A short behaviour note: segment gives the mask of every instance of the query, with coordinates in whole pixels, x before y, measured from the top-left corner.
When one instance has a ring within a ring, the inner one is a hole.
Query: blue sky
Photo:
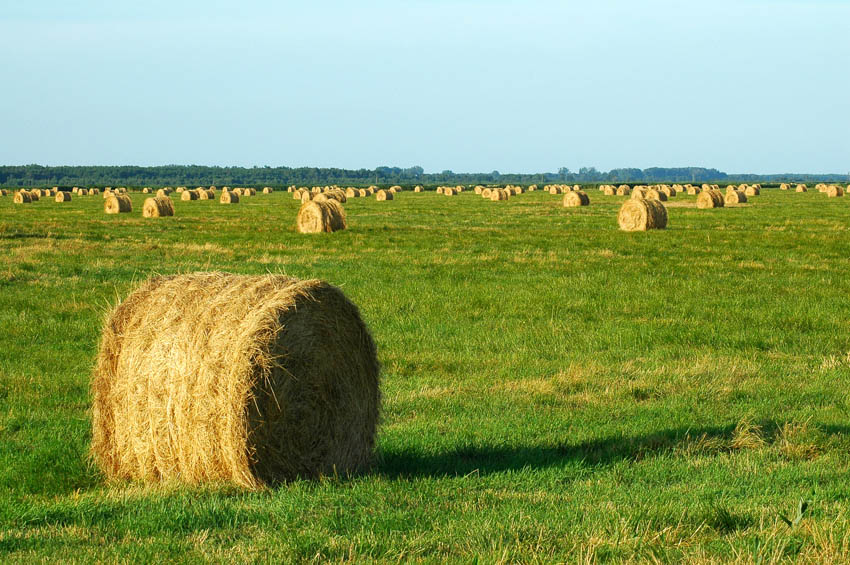
[[[427,170],[535,172],[584,167],[707,166],[730,172],[850,172],[850,1],[827,0],[647,1],[410,1],[358,2],[170,1],[122,2],[102,0],[0,0],[0,164],[182,164],[364,167],[421,165]]]

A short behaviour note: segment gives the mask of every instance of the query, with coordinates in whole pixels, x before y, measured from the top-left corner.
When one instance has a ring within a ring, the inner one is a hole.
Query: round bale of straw
[[[300,195],[300,199],[302,203],[308,202],[312,200],[315,196],[320,194],[322,193],[314,193],[310,191],[303,191]]]
[[[644,187],[637,186],[631,190],[631,198],[636,199],[642,199],[647,197],[647,189]]]
[[[424,187],[420,185],[418,185],[414,187],[414,192],[416,193],[420,193],[424,191]]]
[[[457,194],[457,192],[455,188],[448,187],[444,189],[443,194],[444,195],[449,196],[453,196]]]
[[[70,192],[58,191],[55,197],[55,202],[70,202],[72,198],[71,194]]]
[[[590,204],[589,196],[583,191],[571,191],[566,193],[563,199],[563,207],[573,207],[586,206]]]
[[[610,185],[605,185],[604,187],[600,187],[604,195],[611,196],[616,195],[617,190],[612,186]]]
[[[840,197],[844,196],[844,192],[841,187],[836,185],[832,185],[827,188],[825,192],[828,197]]]
[[[622,185],[618,187],[616,191],[616,195],[621,196],[626,196],[630,195],[631,191],[629,187],[625,185]]]
[[[94,188],[90,188],[88,191],[88,195],[93,196],[97,195],[98,193],[98,189]]]
[[[392,192],[384,190],[378,190],[375,194],[377,201],[382,201],[393,200],[394,196]]]
[[[31,202],[35,202],[40,200],[40,194],[34,191],[27,191],[29,195]]]
[[[262,191],[263,194],[270,194],[274,192],[274,189],[271,187],[266,186],[268,187],[264,187]]]
[[[668,217],[666,208],[660,200],[654,199],[631,198],[625,201],[618,214],[618,223],[621,230],[628,231],[644,231],[654,229],[666,229]]]
[[[492,190],[489,197],[491,201],[500,201],[509,199],[509,194],[507,190],[498,188]]]
[[[357,190],[358,194],[358,197],[367,197],[368,195],[368,193],[366,189],[359,189]]]
[[[653,188],[646,190],[645,198],[650,199],[662,201],[667,201],[668,199],[667,195],[662,191]]]
[[[357,190],[353,188],[350,187],[346,189],[345,194],[346,198],[355,198],[359,196],[359,194]]]
[[[696,200],[697,208],[704,209],[724,207],[725,200],[723,193],[717,190],[710,189],[700,191]]]
[[[180,197],[181,201],[193,201],[199,199],[199,193],[194,190],[183,190]]]
[[[232,204],[239,203],[239,196],[234,193],[230,192],[231,191],[224,190],[221,195],[219,202],[222,204]]]
[[[795,192],[800,193],[804,193],[808,190],[806,185],[804,184],[798,184],[796,187]]]
[[[380,407],[379,368],[375,344],[355,305],[337,288],[320,280],[300,280],[282,275],[243,276],[223,273],[197,273],[151,278],[128,296],[106,319],[92,379],[92,456],[107,478],[153,482],[177,480],[185,483],[228,482],[247,488],[259,488],[298,478],[354,474],[367,468],[372,459]]]
[[[31,194],[25,190],[20,190],[15,192],[13,199],[13,204],[20,204],[29,203],[33,202]]]
[[[317,197],[311,201],[304,203],[299,210],[297,217],[297,228],[300,233],[328,233],[340,230],[346,229],[347,225],[346,216],[343,206],[337,200],[328,198],[329,199],[321,200]]]
[[[747,197],[760,195],[760,188],[756,186],[748,186],[744,192]]]
[[[490,198],[491,195],[493,191],[493,189],[489,188],[483,188],[480,194],[483,198]]]
[[[104,209],[105,213],[110,214],[127,213],[132,212],[132,201],[128,195],[118,194],[113,194],[104,201]]]
[[[167,196],[148,197],[144,202],[142,212],[143,212],[143,216],[148,218],[155,217],[174,216],[174,208],[171,198]]]
[[[725,205],[747,203],[747,198],[744,192],[738,190],[734,190],[726,193],[725,200]]]

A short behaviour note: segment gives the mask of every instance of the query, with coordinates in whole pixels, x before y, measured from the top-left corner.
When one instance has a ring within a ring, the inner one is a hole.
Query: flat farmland
[[[467,191],[452,197],[407,189],[390,202],[354,197],[345,204],[348,230],[307,236],[294,230],[299,203],[284,191],[244,198],[236,205],[174,199],[175,217],[141,218],[144,195],[131,191],[132,214],[105,215],[101,195],[14,205],[11,194],[0,199],[0,562],[106,561],[235,562],[415,561],[432,562],[850,562],[850,198],[765,189],[746,204],[699,211],[695,196],[679,195],[667,201],[668,229],[627,234],[617,228],[617,211],[626,198],[588,189],[590,206],[565,209],[561,197],[536,190],[495,203]],[[104,316],[109,308],[151,275],[216,270],[245,274],[277,273],[325,280],[341,288],[359,308],[378,345],[383,399],[375,464],[361,476],[303,480],[256,492],[218,484],[201,487],[108,483],[88,458],[91,436],[89,383]]]

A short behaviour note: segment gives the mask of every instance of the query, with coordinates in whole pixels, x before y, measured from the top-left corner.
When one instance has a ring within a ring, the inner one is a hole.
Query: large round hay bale
[[[748,186],[744,192],[747,197],[760,195],[760,188],[756,186],[751,185],[749,186]]]
[[[19,204],[30,203],[33,201],[30,192],[25,190],[19,190],[14,193],[13,202],[15,204]]]
[[[644,198],[649,199],[663,201],[668,201],[667,195],[663,192],[657,189],[651,188],[646,191]]]
[[[696,200],[697,208],[704,209],[724,207],[725,199],[723,193],[716,190],[711,189],[707,190],[704,190],[699,193]]]
[[[586,206],[590,204],[589,196],[583,191],[571,191],[566,193],[563,199],[563,207],[573,207]]]
[[[29,190],[31,191],[27,191],[29,195],[31,202],[35,202],[40,200],[40,194],[35,192],[36,191]]]
[[[457,194],[457,192],[455,188],[448,187],[444,189],[443,194],[444,195],[449,196],[453,196]]]
[[[300,197],[302,204],[310,201],[316,196],[317,196],[322,193],[315,193],[311,191],[305,191],[301,192]]]
[[[497,189],[492,189],[489,197],[491,201],[497,201],[508,200],[510,195],[507,190],[503,189]]]
[[[418,185],[414,187],[414,191],[415,193],[419,193],[424,192],[424,187],[419,185]]]
[[[654,199],[632,198],[625,201],[618,214],[618,223],[621,230],[628,231],[644,231],[652,229],[666,229],[668,217],[666,208],[660,200]]]
[[[223,273],[198,273],[151,278],[112,310],[105,323],[92,380],[92,456],[107,478],[156,482],[177,480],[192,484],[224,481],[248,488],[256,488],[302,477],[345,476],[367,469],[372,459],[380,407],[379,370],[375,344],[357,309],[338,288],[319,280],[300,280],[282,275],[241,276]]]
[[[556,186],[551,186],[549,189],[549,193],[553,195],[563,194],[563,190],[560,187]]]
[[[358,197],[362,198],[368,196],[368,193],[366,189],[359,189],[357,190],[358,194]]]
[[[229,191],[225,190],[221,194],[219,201],[222,204],[232,204],[239,203],[239,196]]]
[[[341,203],[347,203],[347,197],[345,193],[340,189],[333,189],[324,194],[329,198],[336,200]]]
[[[806,185],[804,184],[798,184],[796,187],[795,192],[800,193],[804,193],[808,190]]]
[[[791,188],[790,187],[787,183],[783,183],[781,184],[780,185],[780,190],[787,191]]]
[[[743,191],[736,190],[732,190],[734,191],[727,192],[725,198],[725,205],[745,203],[747,202],[747,198]]]
[[[621,196],[626,196],[630,195],[631,191],[629,187],[625,185],[622,185],[618,187],[616,191],[616,195]]]
[[[98,193],[98,189],[94,188],[90,188],[88,191],[88,194],[92,196],[97,195]]]
[[[144,194],[148,194],[151,193],[151,189],[149,187],[145,187],[142,189],[142,193]]]
[[[377,201],[382,201],[393,200],[394,196],[393,193],[385,190],[378,190],[375,194]]]
[[[167,196],[157,196],[155,197],[150,197],[145,200],[143,206],[143,217],[155,217],[174,216],[174,208],[171,198]]]
[[[166,188],[161,188],[156,191],[156,197],[169,197],[172,191],[170,189]]]
[[[355,198],[359,196],[358,192],[355,188],[350,187],[346,189],[345,194],[346,198]]]
[[[199,188],[195,189],[198,195],[198,200],[211,200],[215,199],[215,195],[214,191],[209,190],[205,188]]]
[[[176,188],[176,193],[181,194],[186,190],[186,187],[180,186]]]
[[[836,185],[832,185],[827,188],[825,192],[828,197],[840,197],[844,196],[844,192],[842,188]]]
[[[666,186],[663,186],[658,189],[660,193],[662,193],[669,198],[675,197],[677,194],[676,190],[674,188],[664,185]]]
[[[482,193],[480,193],[483,198],[490,198],[491,195],[493,191],[493,189],[484,187],[481,192]]]
[[[604,187],[601,187],[604,195],[611,196],[616,195],[617,191],[613,186],[609,185],[605,185]]]
[[[55,198],[55,202],[69,202],[73,199],[70,192],[61,191],[56,194]]]
[[[180,201],[193,201],[199,199],[199,193],[194,190],[184,190],[181,194]]]
[[[637,186],[632,189],[631,198],[636,199],[643,199],[647,197],[648,188]]]
[[[105,213],[110,214],[127,213],[132,212],[132,201],[128,195],[118,194],[114,194],[104,201],[104,209]]]
[[[301,206],[297,216],[297,228],[300,233],[314,233],[331,232],[346,229],[347,225],[346,216],[343,206],[336,199],[329,199],[321,200],[318,195],[311,201],[307,202]]]
[[[528,187],[528,191],[530,192],[535,191],[539,188],[538,187],[536,184],[533,184]]]
[[[316,202],[327,202],[327,201],[332,198],[330,197],[325,193],[319,193],[313,195],[311,201]]]
[[[267,186],[262,189],[262,193],[265,194],[270,194],[274,192],[274,188],[270,187]]]
[[[686,187],[686,191],[688,195],[698,195],[702,192],[701,188],[695,186],[689,185],[690,186]]]

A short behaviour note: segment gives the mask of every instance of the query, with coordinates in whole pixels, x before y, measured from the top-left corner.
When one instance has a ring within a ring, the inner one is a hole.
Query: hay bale
[[[171,198],[167,196],[157,196],[155,197],[150,197],[145,200],[143,206],[143,217],[149,218],[152,217],[174,216],[174,208]]]
[[[553,195],[563,194],[563,190],[560,187],[556,186],[551,186],[549,189],[549,193]]]
[[[221,194],[219,201],[222,204],[232,204],[239,203],[239,196],[229,191],[225,190]]]
[[[71,194],[68,192],[61,191],[56,194],[55,198],[55,202],[70,202],[72,198]]]
[[[503,189],[492,189],[489,197],[491,201],[497,201],[508,200],[510,196],[507,190]]]
[[[194,190],[197,192],[199,200],[208,200],[215,199],[215,195],[214,192],[204,188],[198,188]]]
[[[325,193],[327,197],[336,200],[341,203],[347,203],[347,197],[345,193],[340,189],[334,189]]]
[[[698,195],[702,192],[700,188],[695,186],[689,185],[686,189],[687,194],[690,195]]]
[[[169,196],[172,191],[169,189],[165,188],[161,188],[156,191],[156,197],[163,198],[168,198]]]
[[[709,190],[701,191],[698,195],[696,200],[697,208],[704,209],[724,207],[725,199],[723,193],[716,190],[711,189]]]
[[[440,186],[438,186],[436,190],[436,193],[442,195],[444,192],[444,187]]]
[[[274,188],[270,187],[267,186],[262,189],[262,193],[265,194],[270,194],[274,192]]]
[[[827,188],[825,192],[828,197],[840,197],[844,196],[844,192],[842,188],[836,185],[832,185]]]
[[[616,191],[616,195],[621,196],[628,196],[631,194],[631,190],[628,186],[624,185],[622,185],[618,187]]]
[[[128,195],[118,194],[114,194],[104,201],[104,209],[105,213],[110,214],[127,213],[132,212],[132,201]]]
[[[199,199],[199,193],[194,190],[184,190],[181,194],[180,201],[193,201]]]
[[[97,195],[98,191],[96,188],[91,188],[88,190],[88,194],[92,196],[93,196]]]
[[[668,199],[666,193],[662,192],[657,189],[652,188],[645,191],[645,195],[644,198],[649,199],[663,201],[667,201]]]
[[[368,193],[366,189],[358,189],[358,197],[367,197],[368,195]]]
[[[301,192],[300,197],[302,204],[310,201],[316,196],[317,196],[322,193],[314,193],[311,191],[305,191]]]
[[[346,198],[355,198],[359,196],[358,191],[355,189],[350,187],[346,189],[345,194]]]
[[[378,190],[375,194],[377,201],[385,201],[394,199],[394,194],[391,192],[383,190]]]
[[[787,191],[791,188],[790,187],[788,184],[784,183],[782,183],[779,188],[781,189],[779,190]]]
[[[447,196],[452,196],[457,194],[457,193],[456,189],[449,187],[448,187],[444,189],[443,194]]]
[[[483,188],[480,194],[483,198],[490,198],[491,195],[493,191],[493,189],[484,187],[486,188]]]
[[[380,405],[379,370],[375,344],[357,309],[338,288],[319,280],[300,280],[282,275],[241,276],[223,273],[197,273],[153,278],[144,283],[113,310],[105,322],[96,364],[92,377],[92,456],[107,478],[156,482],[176,480],[191,484],[223,480],[250,489],[303,477],[349,475],[368,468],[373,454]]]
[[[563,207],[573,207],[586,206],[590,204],[589,197],[584,191],[571,191],[566,193],[563,199]]]
[[[808,190],[806,185],[804,184],[798,184],[796,187],[795,192],[800,193],[804,193]]]
[[[33,201],[32,196],[29,191],[24,190],[20,190],[15,192],[13,199],[13,204],[19,204],[30,203]]]
[[[745,203],[747,202],[747,198],[744,192],[738,190],[734,190],[727,193],[725,197],[725,205]]]
[[[647,187],[637,186],[632,189],[631,198],[638,199],[642,199],[646,198],[647,194]]]
[[[346,216],[343,206],[336,199],[326,199],[323,201],[319,199],[319,194],[312,200],[302,205],[297,216],[297,228],[300,233],[320,233],[324,232],[328,233],[340,230],[346,229],[347,225]]]
[[[142,190],[142,193],[144,194],[148,194],[152,191],[151,190],[149,187],[144,187]]]
[[[415,193],[419,193],[424,192],[424,187],[420,185],[418,185],[414,187],[414,191]]]
[[[4,189],[0,189],[0,197],[4,197],[8,195],[9,194],[8,190]]]
[[[179,194],[182,194],[186,189],[186,187],[183,187],[181,186],[176,188],[176,192]]]
[[[613,186],[609,185],[605,185],[604,187],[601,187],[603,194],[608,196],[612,196],[616,195],[616,190]]]
[[[33,191],[31,190],[27,192],[30,198],[31,202],[35,202],[40,200],[40,195]]]
[[[752,185],[747,187],[747,188],[744,192],[747,197],[756,196],[760,195],[760,188],[756,186]]]
[[[632,198],[625,201],[618,214],[618,223],[621,230],[626,231],[644,231],[652,229],[666,229],[668,218],[666,208],[660,200],[654,199]]]

